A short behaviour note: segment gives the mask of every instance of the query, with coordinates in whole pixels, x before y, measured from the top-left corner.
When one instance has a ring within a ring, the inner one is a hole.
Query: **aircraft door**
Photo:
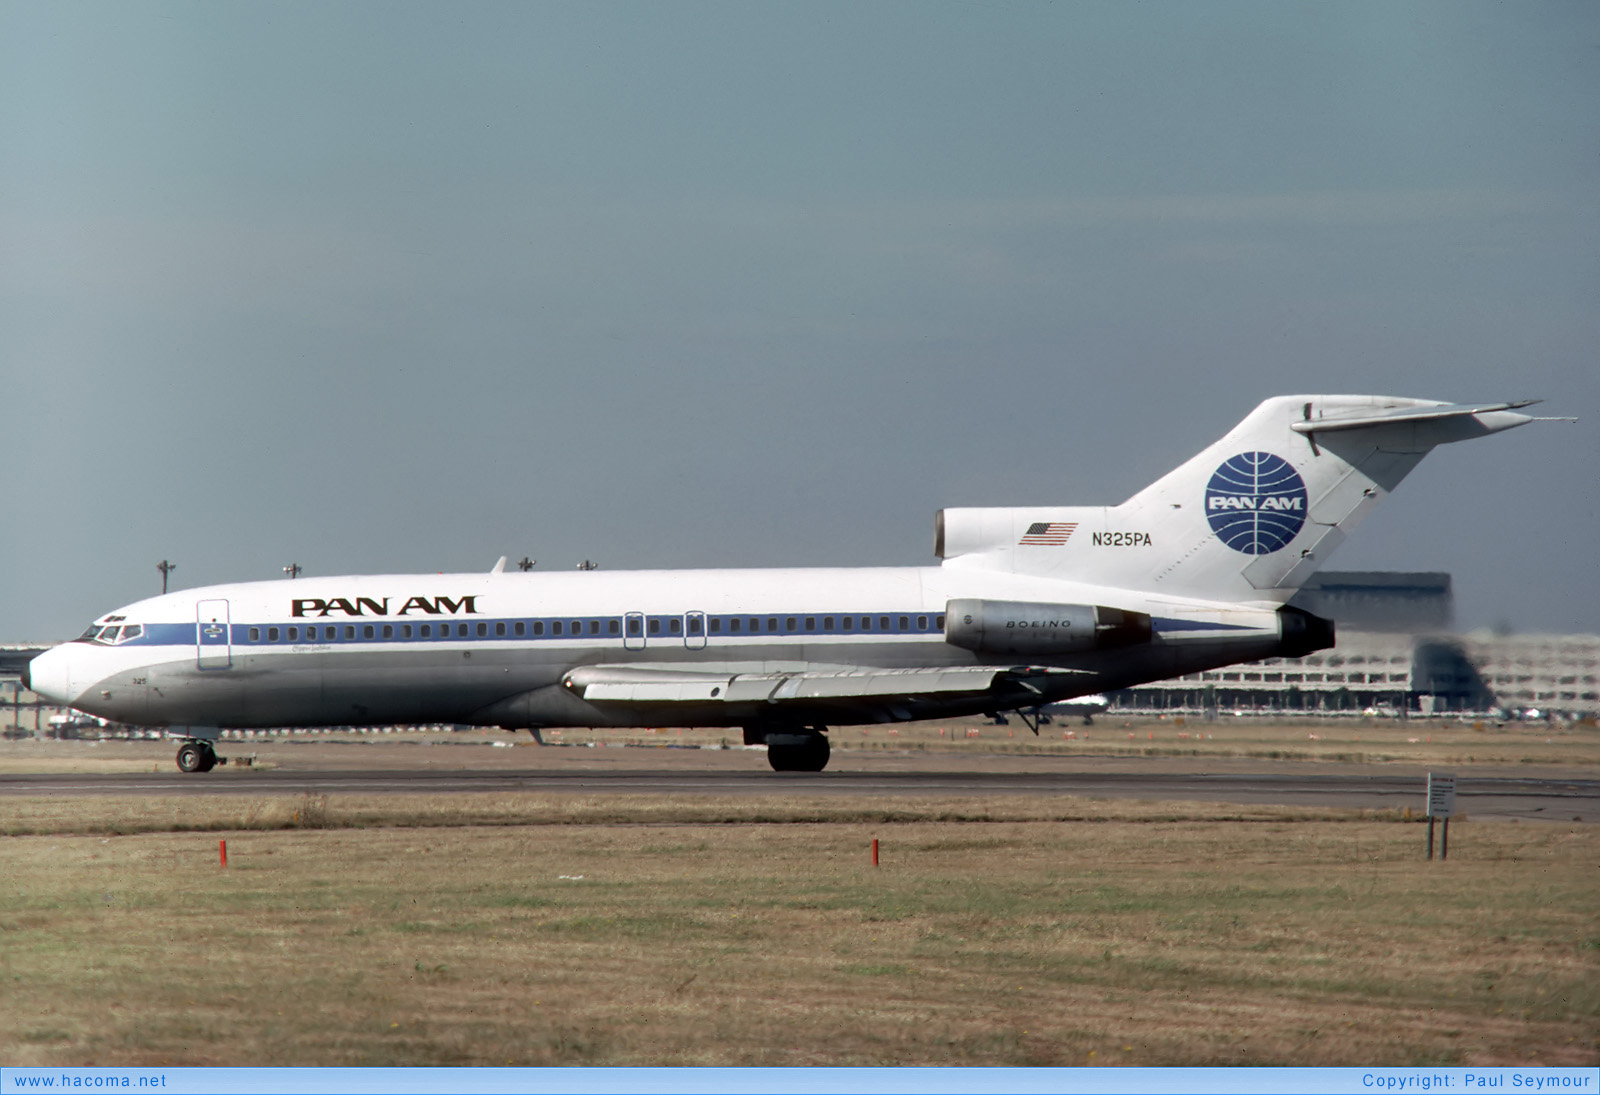
[[[630,650],[643,650],[646,643],[644,614],[639,612],[630,612],[625,614],[624,623],[624,648]]]
[[[705,613],[697,611],[692,611],[685,614],[684,621],[684,641],[686,648],[694,650],[704,649],[707,642]]]
[[[197,604],[197,667],[203,670],[227,669],[231,667],[231,652],[229,602],[224,599],[200,600]]]

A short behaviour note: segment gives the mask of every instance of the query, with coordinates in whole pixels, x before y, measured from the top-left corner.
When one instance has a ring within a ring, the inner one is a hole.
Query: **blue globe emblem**
[[[1307,492],[1301,476],[1285,459],[1270,453],[1257,451],[1239,454],[1226,461],[1214,473],[1207,486],[1205,496],[1206,515],[1211,528],[1227,547],[1246,554],[1261,555],[1279,551],[1288,545],[1303,527],[1307,514]]]

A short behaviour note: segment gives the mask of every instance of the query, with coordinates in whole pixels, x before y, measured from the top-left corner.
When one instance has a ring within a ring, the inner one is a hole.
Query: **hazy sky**
[[[70,638],[96,614],[160,590],[159,559],[176,561],[176,587],[276,576],[291,561],[313,574],[481,569],[529,553],[547,567],[933,563],[933,513],[942,505],[1117,503],[1212,440],[1269,394],[1365,391],[1462,401],[1541,396],[1545,413],[1581,417],[1436,451],[1329,565],[1453,572],[1461,623],[1546,631],[1600,628],[1600,6],[1591,3],[535,4],[0,4],[0,449],[9,490],[0,555],[0,640]]]

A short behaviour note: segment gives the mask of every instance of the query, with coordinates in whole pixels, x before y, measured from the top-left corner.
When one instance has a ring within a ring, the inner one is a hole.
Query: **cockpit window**
[[[84,642],[96,642],[109,645],[117,645],[135,640],[143,635],[143,626],[136,624],[120,626],[119,625],[103,626],[96,624],[91,626],[75,641]]]

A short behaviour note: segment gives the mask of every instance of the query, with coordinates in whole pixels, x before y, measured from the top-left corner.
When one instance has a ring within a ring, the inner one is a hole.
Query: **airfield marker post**
[[[1435,819],[1443,819],[1443,832],[1440,859],[1446,859],[1448,852],[1448,821],[1454,811],[1455,791],[1455,778],[1453,774],[1429,772],[1427,779],[1428,838],[1428,859],[1433,860]]]
[[[871,853],[872,865],[876,868],[879,864],[879,842],[878,838],[873,838],[871,842]]]
[[[219,840],[219,846],[220,866],[225,869],[227,866],[227,856],[226,839]]]

